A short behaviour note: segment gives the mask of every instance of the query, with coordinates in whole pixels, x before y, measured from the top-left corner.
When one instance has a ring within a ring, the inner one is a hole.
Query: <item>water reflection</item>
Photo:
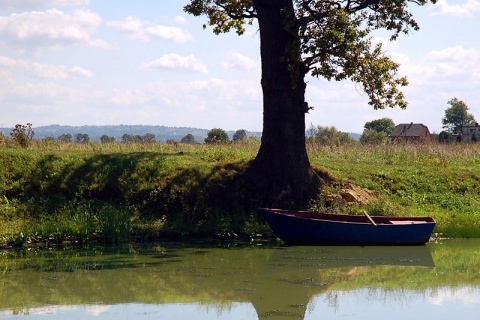
[[[213,245],[182,245],[164,244],[147,247],[128,246],[113,249],[95,248],[84,250],[44,250],[34,249],[17,252],[2,252],[0,263],[0,319],[70,319],[74,318],[117,319],[173,319],[180,318],[213,319],[331,319],[356,314],[355,319],[376,319],[369,313],[389,314],[391,319],[415,319],[419,317],[393,317],[406,306],[425,309],[434,308],[443,310],[447,305],[457,309],[467,307],[479,311],[480,240],[449,242],[418,247],[294,247],[247,245],[220,247]]]
[[[103,320],[132,319],[140,320],[147,319],[195,319],[210,320],[227,319],[232,320],[257,319],[255,311],[251,305],[246,303],[239,303],[226,310],[219,308],[214,308],[197,303],[193,304],[149,304],[127,303],[129,304],[105,305],[56,306],[48,306],[30,309],[29,311],[15,314],[0,311],[0,319],[18,319],[25,318],[31,320],[37,320],[44,319],[53,320],[76,319],[99,319]]]
[[[309,305],[304,319],[360,319],[379,320],[390,319],[394,320],[415,319],[457,319],[461,314],[461,319],[478,319],[480,308],[480,287],[464,287],[458,288],[444,287],[438,289],[421,291],[411,290],[387,290],[380,288],[363,288],[350,291],[336,291],[316,296]]]

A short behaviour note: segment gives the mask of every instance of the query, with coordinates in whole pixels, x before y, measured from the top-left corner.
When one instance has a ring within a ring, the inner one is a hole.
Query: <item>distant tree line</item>
[[[152,143],[156,142],[155,137],[155,135],[150,133],[147,133],[143,135],[135,135],[123,134],[121,138],[122,142],[127,143]]]
[[[217,144],[238,143],[252,138],[247,136],[246,130],[242,129],[235,131],[231,140],[225,130],[219,128],[215,128],[207,132],[207,137],[202,141],[206,144]],[[156,142],[155,135],[150,133],[147,133],[143,135],[136,135],[124,134],[121,138],[121,142],[126,143],[152,143]],[[78,143],[85,143],[90,142],[89,134],[83,134],[79,133],[74,136],[70,134],[62,134],[56,139],[60,142],[69,143],[75,142]],[[178,142],[188,144],[198,144],[193,134],[188,133]],[[112,143],[116,141],[114,137],[106,135],[102,135],[100,138],[100,143]],[[166,144],[174,144],[179,143],[173,139],[167,139]]]
[[[217,144],[240,143],[244,142],[248,140],[254,140],[258,139],[254,136],[248,137],[246,130],[242,129],[236,130],[233,136],[231,141],[225,130],[218,128],[214,128],[207,133],[207,137],[203,140],[205,144]]]
[[[365,144],[382,144],[387,143],[395,127],[393,120],[389,118],[383,118],[374,120],[365,123],[363,132],[358,141],[348,133],[339,131],[334,127],[311,126],[307,131],[307,143],[314,144],[332,146],[338,146],[358,143]],[[433,132],[432,137],[439,142],[443,143],[461,141],[478,142],[480,139],[480,132],[474,132],[466,139],[462,139],[462,127],[466,125],[478,125],[474,115],[468,112],[469,109],[465,102],[454,97],[446,103],[450,106],[445,111],[445,115],[442,120],[442,125],[445,130],[437,134]],[[215,128],[207,132],[207,136],[202,143],[213,145],[235,143],[240,143],[249,140],[259,140],[254,136],[248,137],[246,130],[242,129],[235,131],[231,140],[225,130],[219,128]],[[10,139],[19,145],[25,148],[29,146],[34,137],[35,133],[30,122],[25,125],[17,124],[10,133]],[[155,135],[151,133],[147,133],[142,135],[136,134],[137,135],[124,134],[121,138],[121,143],[156,143]],[[90,139],[89,135],[85,133],[78,133],[74,135],[67,133],[59,136],[56,140],[63,143],[89,143]],[[169,139],[165,142],[171,144],[199,144],[193,135],[189,133],[184,136],[179,142],[173,139]],[[113,143],[117,141],[113,136],[103,135],[99,138],[101,143]],[[4,142],[9,139],[4,134],[0,132],[0,142]],[[55,141],[54,137],[46,137],[44,141]]]

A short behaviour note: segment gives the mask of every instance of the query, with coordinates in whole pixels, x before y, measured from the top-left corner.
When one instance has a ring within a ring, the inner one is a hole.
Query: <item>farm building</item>
[[[480,140],[480,125],[477,123],[473,124],[463,125],[462,126],[461,138],[462,142],[467,142],[476,141]]]
[[[402,141],[409,142],[423,142],[430,141],[431,137],[428,127],[422,124],[416,124],[412,122],[408,124],[400,124],[396,126],[390,136],[391,142],[398,142]]]

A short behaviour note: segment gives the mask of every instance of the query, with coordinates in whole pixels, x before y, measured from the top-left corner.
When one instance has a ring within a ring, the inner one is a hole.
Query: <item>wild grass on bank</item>
[[[341,181],[348,181],[362,187],[378,191],[381,201],[370,205],[378,207],[374,211],[394,215],[426,215],[435,217],[437,224],[436,232],[440,232],[447,236],[460,237],[480,237],[480,144],[475,144],[453,143],[455,144],[414,144],[358,145],[334,148],[311,146],[310,152],[312,164],[327,171]]]
[[[250,141],[246,144],[213,145],[126,144],[122,143],[102,144],[68,144],[35,141],[26,149],[8,145],[0,146],[0,244],[18,244],[28,241],[58,241],[69,240],[79,243],[92,239],[109,243],[130,240],[153,240],[163,236],[184,236],[188,235],[225,237],[269,234],[269,229],[255,211],[255,206],[242,192],[242,186],[236,182],[236,177],[245,170],[258,151],[259,143]],[[436,231],[450,237],[480,237],[480,144],[440,144],[350,145],[331,147],[309,144],[308,149],[310,160],[313,166],[331,176],[337,182],[324,190],[333,193],[338,192],[338,185],[347,182],[378,192],[379,199],[369,204],[335,208],[325,208],[320,198],[313,206],[349,213],[360,213],[366,209],[370,214],[432,216],[438,221]]]
[[[49,239],[56,241],[70,240],[81,243],[87,239],[99,239],[104,242],[125,241],[127,234],[136,240],[154,239],[160,236],[215,235],[222,237],[235,234],[249,234],[259,229],[251,226],[258,224],[258,219],[251,214],[245,214],[242,209],[224,210],[240,198],[227,200],[219,195],[225,193],[226,188],[236,188],[230,184],[253,157],[259,145],[235,144],[224,146],[213,145],[121,144],[65,144],[53,143],[49,149],[42,143],[32,145],[29,149],[13,148],[0,149],[0,242],[11,244],[17,244],[25,240],[35,241]]]

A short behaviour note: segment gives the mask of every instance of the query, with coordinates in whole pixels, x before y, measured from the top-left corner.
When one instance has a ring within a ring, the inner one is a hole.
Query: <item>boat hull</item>
[[[299,211],[288,211],[276,209],[259,209],[260,212],[278,238],[287,243],[292,244],[321,245],[423,245],[429,241],[435,225],[434,219],[429,217],[421,218],[375,217],[369,217],[345,215],[339,215]]]

